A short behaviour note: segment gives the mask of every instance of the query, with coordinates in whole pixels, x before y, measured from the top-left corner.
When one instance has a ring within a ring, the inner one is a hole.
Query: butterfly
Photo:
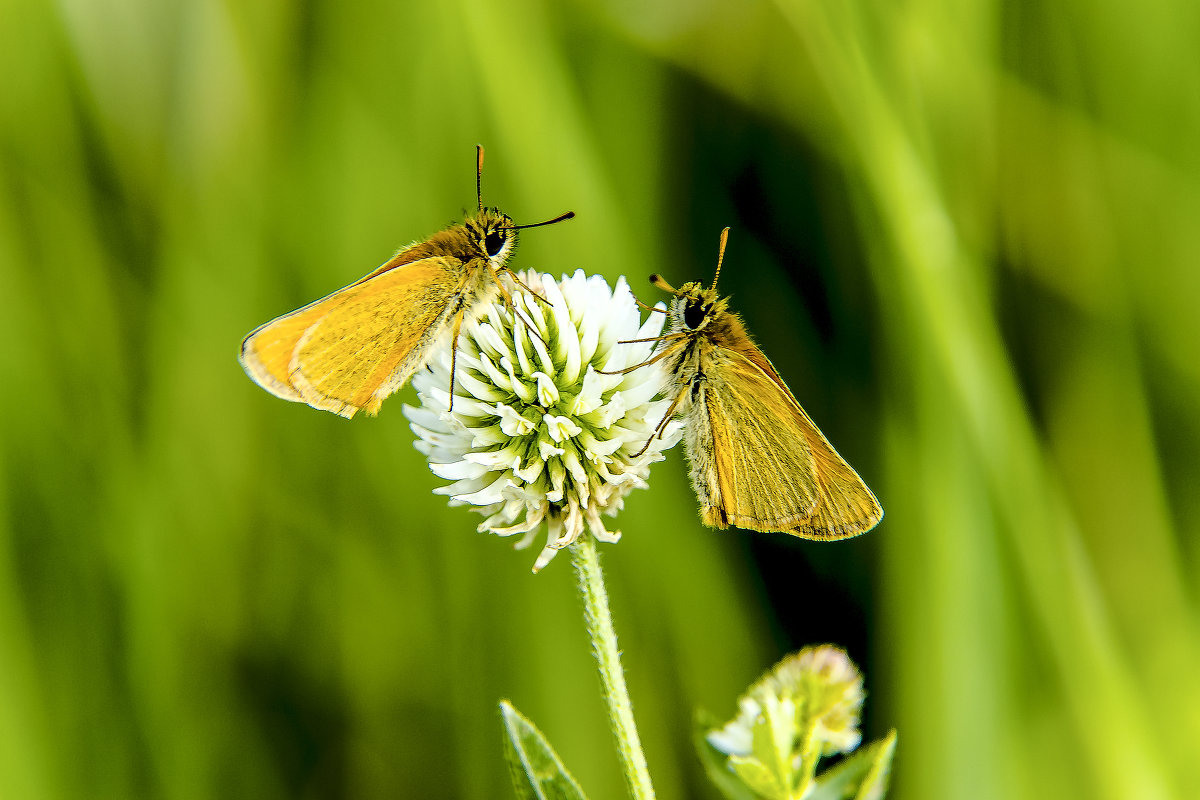
[[[475,318],[501,294],[511,304],[511,295],[499,278],[503,272],[516,281],[505,265],[517,246],[518,231],[573,218],[573,211],[546,222],[519,226],[505,213],[483,206],[480,188],[484,148],[477,147],[477,214],[402,249],[380,267],[354,283],[260,326],[243,339],[239,360],[248,375],[265,390],[279,397],[351,418],[361,410],[375,416],[383,400],[403,386],[415,371],[427,365],[436,347],[447,341],[456,343],[463,321]]]
[[[739,315],[728,310],[728,297],[720,298],[715,289],[728,237],[728,227],[721,234],[717,271],[710,287],[691,281],[677,290],[656,274],[650,282],[675,296],[667,310],[669,325],[659,352],[645,364],[663,360],[672,404],[653,435],[660,436],[676,413],[685,421],[684,439],[692,483],[700,504],[703,523],[720,529],[732,526],[761,531],[779,531],[805,538],[830,540],[852,537],[870,530],[882,519],[883,511],[874,494],[825,438],[747,332]]]

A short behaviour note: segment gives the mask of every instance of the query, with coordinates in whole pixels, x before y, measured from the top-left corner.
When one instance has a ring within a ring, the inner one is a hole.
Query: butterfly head
[[[518,244],[518,233],[512,218],[495,208],[484,208],[472,217],[467,219],[464,224],[477,255],[492,263],[495,269],[500,269],[512,254]]]
[[[566,212],[553,219],[533,224],[516,225],[512,218],[495,208],[481,208],[478,213],[464,222],[464,226],[475,250],[473,254],[481,256],[487,260],[495,270],[500,270],[516,249],[519,230],[553,224],[573,218],[575,212]]]
[[[728,298],[720,298],[716,290],[728,237],[729,228],[725,228],[721,233],[717,267],[714,276],[712,284],[706,288],[699,282],[688,282],[679,289],[675,289],[659,275],[653,275],[649,278],[653,284],[675,296],[669,311],[674,330],[691,332],[703,330],[727,313]]]
[[[705,288],[700,282],[689,282],[676,290],[660,276],[652,275],[650,281],[660,288],[676,296],[668,312],[674,330],[688,332],[704,330],[727,309],[728,298],[720,298],[714,287]]]

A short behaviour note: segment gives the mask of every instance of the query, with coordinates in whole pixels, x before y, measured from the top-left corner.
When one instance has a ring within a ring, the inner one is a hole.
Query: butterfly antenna
[[[481,177],[484,160],[484,149],[482,144],[477,144],[477,199],[478,209],[480,212],[483,210],[481,188]]]
[[[679,296],[680,291],[672,286],[661,276],[657,274],[652,274],[649,278],[650,282],[656,287],[673,295]]]
[[[553,224],[571,219],[576,215],[573,211],[568,211],[553,219],[537,223],[524,225],[503,226],[500,230],[519,230],[544,226]],[[546,305],[550,305],[549,301],[540,294],[529,287],[518,278],[516,273],[510,270],[506,270],[514,282],[529,294]]]
[[[718,262],[712,283],[710,289],[715,289],[720,272],[727,243],[730,228],[726,226],[721,233],[720,238],[718,258]]]
[[[550,220],[532,224],[508,226],[501,227],[504,230],[519,230],[538,227],[553,224],[571,219],[575,216],[575,212],[568,211]]]

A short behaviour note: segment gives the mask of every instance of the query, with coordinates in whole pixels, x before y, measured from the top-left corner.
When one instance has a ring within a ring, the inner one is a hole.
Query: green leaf
[[[807,800],[878,800],[885,797],[897,735],[894,729],[885,738],[862,747],[817,778],[814,789]]]
[[[754,757],[729,756],[730,765],[740,780],[755,793],[766,800],[787,800],[789,793],[789,787],[783,783],[776,769],[764,764]]]
[[[877,748],[877,753],[872,762],[871,767],[867,775],[860,784],[854,800],[880,800],[886,795],[897,736],[894,728],[884,739],[872,744],[871,748]]]
[[[756,796],[738,778],[729,767],[726,754],[718,750],[709,743],[706,737],[709,731],[720,728],[723,724],[706,711],[698,710],[695,715],[693,729],[693,742],[698,756],[710,780],[727,800],[757,800]]]
[[[519,800],[587,800],[582,789],[567,770],[554,750],[539,729],[506,700],[501,700],[500,705],[502,719],[505,729],[505,751],[515,792]]]

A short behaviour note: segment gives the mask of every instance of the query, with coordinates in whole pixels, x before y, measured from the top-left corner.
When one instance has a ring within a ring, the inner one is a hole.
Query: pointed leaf
[[[894,729],[885,738],[862,747],[817,778],[814,789],[807,800],[880,800],[885,796],[896,742],[896,733]]]
[[[883,739],[871,746],[879,748],[867,775],[860,784],[855,800],[881,800],[886,795],[897,736],[894,729]]]
[[[512,706],[507,700],[502,700],[500,706],[505,732],[505,750],[515,791],[519,800],[587,800],[581,788],[565,767],[554,750],[537,727]]]

